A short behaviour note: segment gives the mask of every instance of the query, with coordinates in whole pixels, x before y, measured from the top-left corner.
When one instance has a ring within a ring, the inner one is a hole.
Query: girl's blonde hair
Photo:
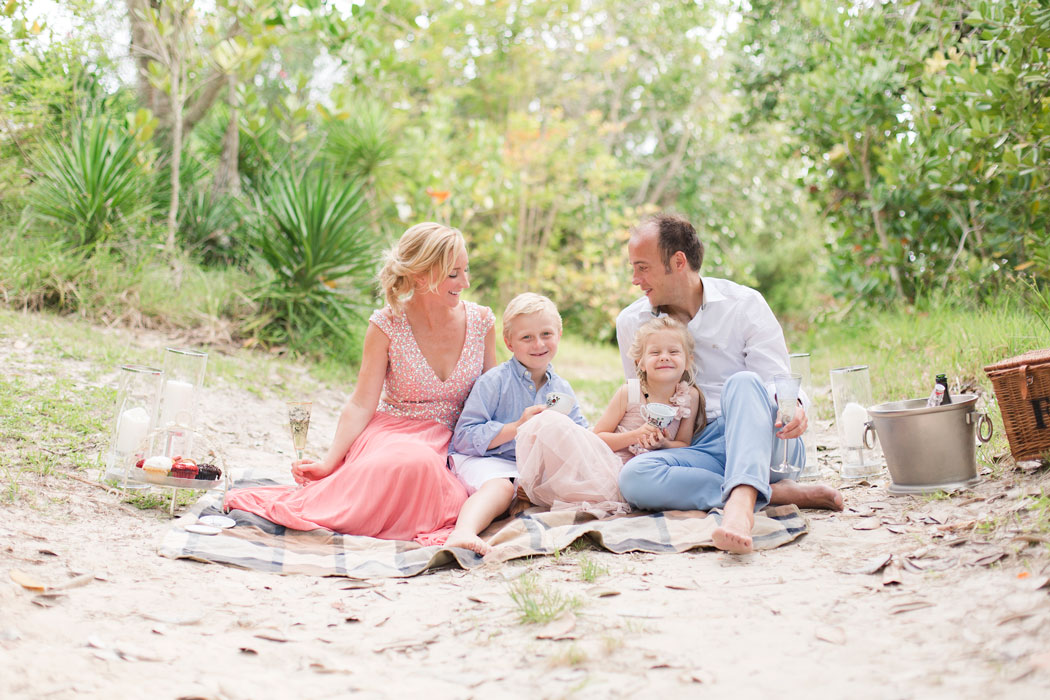
[[[656,333],[664,331],[674,331],[680,335],[687,364],[681,380],[690,386],[696,387],[699,394],[698,414],[694,428],[694,435],[702,431],[706,424],[706,403],[703,393],[696,384],[697,369],[694,356],[695,342],[685,325],[668,316],[661,316],[648,321],[639,328],[628,351],[628,355],[635,363],[636,370],[643,392],[648,393],[646,373],[640,362],[649,339]]]
[[[425,222],[414,225],[403,234],[395,246],[385,253],[383,264],[378,274],[378,280],[388,305],[396,316],[403,314],[405,304],[412,296],[415,290],[418,277],[429,274],[430,280],[428,289],[433,292],[438,285],[453,269],[458,248],[466,245],[463,236],[459,230],[435,222]]]

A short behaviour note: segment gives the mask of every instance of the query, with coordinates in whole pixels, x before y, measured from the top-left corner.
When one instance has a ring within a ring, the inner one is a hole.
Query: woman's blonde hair
[[[677,332],[681,338],[687,362],[681,381],[698,389],[699,395],[698,413],[694,429],[694,435],[702,431],[706,424],[706,403],[703,393],[696,384],[697,369],[694,356],[695,342],[688,330],[682,323],[668,316],[661,316],[648,321],[639,328],[628,351],[628,355],[635,363],[636,370],[643,392],[648,393],[646,373],[640,362],[649,339],[658,332],[667,331]]]
[[[403,312],[405,303],[411,298],[415,290],[418,278],[429,274],[429,290],[433,292],[441,281],[454,267],[458,248],[466,245],[463,236],[459,230],[435,222],[425,222],[414,225],[403,234],[395,246],[385,253],[383,264],[378,275],[378,280],[388,305],[395,314],[400,316]]]

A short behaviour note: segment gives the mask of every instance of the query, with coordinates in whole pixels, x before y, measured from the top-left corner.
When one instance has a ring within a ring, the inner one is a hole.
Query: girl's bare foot
[[[492,551],[492,546],[483,541],[478,535],[473,533],[454,530],[446,540],[445,547],[456,547],[469,550],[483,556]]]

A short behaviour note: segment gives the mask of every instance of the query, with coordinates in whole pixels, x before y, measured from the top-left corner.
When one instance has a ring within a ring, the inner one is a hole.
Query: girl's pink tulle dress
[[[583,510],[600,518],[631,512],[619,491],[618,479],[621,468],[629,459],[647,450],[634,446],[615,452],[593,432],[574,423],[562,414],[548,410],[525,422],[518,431],[516,441],[516,455],[519,477],[517,484],[522,487],[531,502],[555,510]],[[690,414],[688,386],[681,382],[670,400],[678,409],[677,416],[666,430],[672,436],[677,433],[681,420]],[[637,429],[645,423],[641,410],[644,400],[629,401],[623,417],[614,432],[621,433]]]
[[[468,493],[447,467],[447,448],[454,426],[472,386],[484,367],[485,336],[495,322],[491,309],[464,301],[466,314],[466,338],[454,372],[443,382],[435,375],[416,343],[406,317],[395,318],[387,308],[374,312],[369,320],[388,336],[390,344],[383,396],[373,418],[351,446],[342,465],[329,476],[301,487],[277,486],[231,490],[224,501],[228,508],[248,511],[290,528],[301,530],[324,528],[342,533],[395,540],[414,540],[424,545],[444,543],[454,524]]]

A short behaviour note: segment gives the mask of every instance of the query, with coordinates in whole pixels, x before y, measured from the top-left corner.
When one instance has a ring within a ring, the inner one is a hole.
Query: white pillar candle
[[[865,408],[856,402],[849,402],[843,409],[841,417],[845,447],[850,448],[859,448],[863,446],[863,436],[865,428],[865,424],[868,419],[868,414]]]
[[[116,439],[116,451],[127,454],[135,452],[142,444],[148,433],[150,421],[148,413],[142,407],[135,407],[122,412],[119,418]]]
[[[162,396],[160,425],[165,426],[172,424],[179,424],[188,425],[191,419],[194,389],[194,385],[185,381],[174,379],[168,379],[165,384]]]

